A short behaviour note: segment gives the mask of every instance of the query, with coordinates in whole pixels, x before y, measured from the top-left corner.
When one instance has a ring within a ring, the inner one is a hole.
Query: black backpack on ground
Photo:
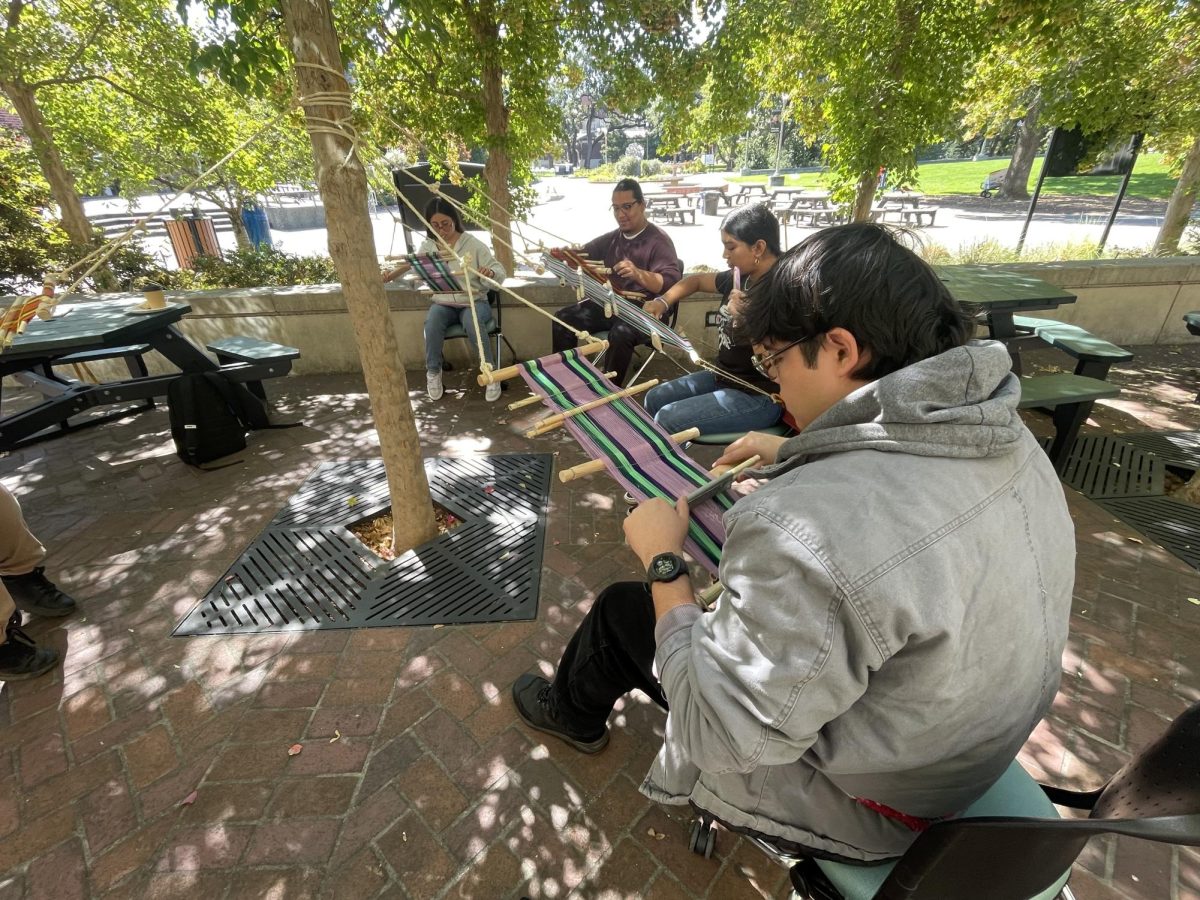
[[[242,385],[231,382],[219,372],[183,373],[168,385],[167,397],[171,430],[177,454],[185,463],[198,466],[246,449],[246,431],[266,428],[291,426],[275,426],[270,423],[265,403]]]

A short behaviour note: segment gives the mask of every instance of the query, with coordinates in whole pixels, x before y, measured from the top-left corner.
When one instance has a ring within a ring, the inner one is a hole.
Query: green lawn
[[[1007,159],[977,161],[930,163],[918,166],[919,181],[915,187],[928,194],[978,194],[982,183],[989,172],[1006,169]],[[1161,154],[1151,153],[1139,156],[1126,196],[1153,199],[1167,199],[1174,188],[1175,180],[1162,160]],[[1043,195],[1116,195],[1122,179],[1118,176],[1045,179]],[[803,173],[785,176],[787,186],[824,187],[824,173]],[[1035,187],[1041,164],[1040,156],[1035,162],[1028,186],[1030,191]],[[733,181],[766,182],[764,176],[733,177]]]

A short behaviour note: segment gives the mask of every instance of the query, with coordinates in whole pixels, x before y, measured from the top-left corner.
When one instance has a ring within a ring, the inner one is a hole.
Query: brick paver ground
[[[619,492],[604,478],[554,486],[538,620],[501,625],[178,639],[169,632],[321,460],[370,457],[376,447],[359,378],[305,376],[275,387],[282,410],[303,414],[308,427],[255,434],[244,464],[205,473],[187,468],[174,457],[163,410],[42,443],[0,460],[0,478],[19,495],[33,528],[50,548],[49,571],[82,603],[80,612],[64,621],[34,621],[30,632],[66,656],[60,672],[0,691],[0,900],[68,900],[72,898],[563,898],[743,898],[787,896],[785,872],[747,844],[722,833],[712,861],[688,853],[686,813],[653,805],[636,793],[662,730],[662,715],[641,696],[630,698],[616,711],[611,747],[592,758],[517,726],[507,693],[513,678],[531,668],[548,672],[597,590],[615,578],[638,574],[621,541]],[[1073,493],[1080,568],[1062,689],[1052,714],[1032,737],[1022,757],[1035,773],[1071,786],[1093,785],[1149,740],[1200,691],[1200,576]],[[1071,882],[1081,898],[1200,898],[1200,853],[1111,839],[1092,843]],[[441,404],[414,395],[426,453],[554,451],[564,466],[583,459],[564,435],[525,441],[515,415],[459,389],[466,374],[453,373]],[[1194,427],[1199,419],[1189,406],[1200,352],[1148,350],[1139,354],[1140,367],[1113,375],[1132,388],[1098,418],[1110,426]]]

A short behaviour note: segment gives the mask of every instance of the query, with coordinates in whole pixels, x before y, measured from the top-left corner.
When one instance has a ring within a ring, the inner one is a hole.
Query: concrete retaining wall
[[[1156,260],[1121,260],[1031,264],[1012,267],[1060,286],[1080,296],[1078,302],[1044,313],[1049,317],[1077,324],[1098,336],[1121,345],[1188,342],[1195,340],[1183,327],[1182,313],[1200,309],[1200,258],[1185,257]],[[201,346],[218,337],[241,334],[300,348],[302,355],[293,370],[303,374],[358,372],[360,368],[349,317],[338,285],[167,293],[169,298],[189,303],[194,311],[180,324],[183,331]],[[388,286],[387,295],[405,367],[413,371],[423,367],[423,320],[429,304],[425,296],[403,287]],[[550,353],[550,320],[505,295],[503,315],[504,332],[522,359]],[[696,294],[683,303],[678,324],[707,357],[715,352],[715,332],[704,327],[704,314],[715,307],[717,296]],[[510,280],[506,285],[549,312],[574,301],[574,295],[549,277]],[[471,366],[465,340],[447,343],[446,357],[459,366]],[[120,363],[92,366],[101,377],[123,377]]]

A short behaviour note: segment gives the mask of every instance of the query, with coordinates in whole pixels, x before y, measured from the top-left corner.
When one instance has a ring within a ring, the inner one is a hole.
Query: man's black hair
[[[644,197],[640,183],[636,179],[630,178],[624,178],[617,182],[613,189],[613,194],[621,192],[629,192],[633,193],[636,202],[642,202]]]
[[[933,269],[886,228],[877,224],[857,223],[823,229],[784,253],[768,273],[752,287],[739,322],[740,338],[757,345],[769,340],[781,344],[799,340],[807,364],[814,367],[823,335],[836,326],[848,330],[868,355],[853,377],[872,381],[897,370],[964,344],[973,335],[974,325],[969,313],[955,300]]]
[[[764,202],[740,207],[729,212],[722,220],[720,228],[738,240],[751,246],[759,240],[763,240],[771,254],[777,256],[781,253],[779,235],[780,231],[778,219]]]

